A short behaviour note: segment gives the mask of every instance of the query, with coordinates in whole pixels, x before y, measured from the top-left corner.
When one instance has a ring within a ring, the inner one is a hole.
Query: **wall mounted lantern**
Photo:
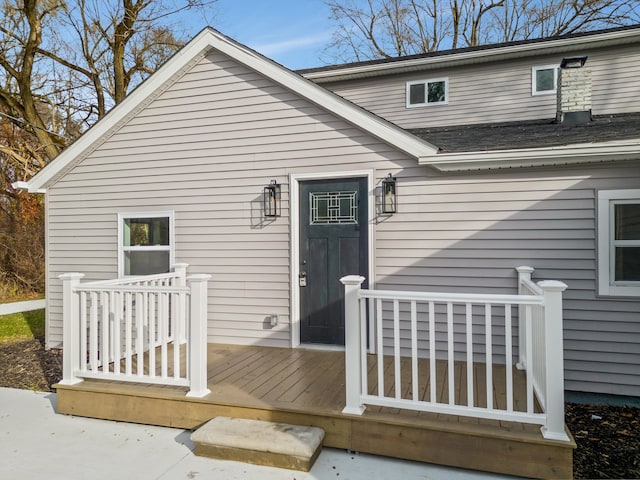
[[[270,184],[264,187],[264,216],[270,218],[279,217],[281,213],[280,200],[281,202],[281,187],[276,180],[271,180]]]
[[[382,181],[382,214],[392,214],[397,212],[397,193],[396,178],[389,173],[387,177]]]

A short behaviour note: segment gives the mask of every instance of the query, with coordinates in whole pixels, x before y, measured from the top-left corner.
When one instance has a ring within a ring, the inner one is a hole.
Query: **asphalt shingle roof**
[[[634,139],[640,139],[640,113],[594,116],[593,121],[587,124],[570,126],[556,123],[554,119],[486,124],[408,129],[409,132],[440,148],[440,152],[458,152],[504,150],[548,147]]]

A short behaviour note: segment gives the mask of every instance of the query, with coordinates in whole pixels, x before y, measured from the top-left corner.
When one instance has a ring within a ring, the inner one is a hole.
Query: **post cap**
[[[85,274],[76,272],[71,272],[73,273],[65,273],[58,276],[58,278],[62,280],[66,280],[81,279],[85,277]]]
[[[364,276],[354,275],[348,275],[341,278],[340,281],[343,285],[360,285],[364,282],[365,278]]]
[[[567,289],[568,287],[564,282],[553,280],[545,280],[537,283],[539,287],[546,291],[561,292]]]

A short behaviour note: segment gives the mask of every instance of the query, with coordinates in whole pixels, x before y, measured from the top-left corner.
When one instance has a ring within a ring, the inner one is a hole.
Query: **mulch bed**
[[[566,409],[566,422],[574,437],[578,447],[574,452],[574,477],[578,479],[627,479],[640,478],[640,409],[632,407],[618,407],[586,405],[569,403]],[[62,350],[45,350],[42,338],[10,342],[0,342],[0,387],[5,387],[45,391],[52,391],[51,386],[62,378]]]
[[[577,448],[574,452],[574,477],[584,479],[616,479],[620,478],[629,479],[640,478],[640,409],[632,407],[621,407],[574,404],[569,403],[566,408],[566,422],[577,444]]]
[[[0,387],[6,387],[42,391],[53,391],[51,386],[59,381],[62,377],[62,350],[44,350],[44,338],[30,338],[32,339],[0,342]]]

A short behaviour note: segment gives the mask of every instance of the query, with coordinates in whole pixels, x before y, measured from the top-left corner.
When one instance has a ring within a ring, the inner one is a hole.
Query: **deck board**
[[[73,386],[58,386],[58,410],[64,413],[126,421],[193,428],[216,416],[230,416],[318,426],[327,430],[325,445],[428,462],[544,478],[570,475],[573,442],[564,445],[541,438],[540,426],[517,423],[383,407],[368,406],[362,416],[343,415],[345,392],[345,352],[210,344],[208,348],[208,385],[212,393],[201,399],[185,398],[186,388],[89,380]],[[411,399],[415,388],[421,399],[430,401],[430,359],[418,360],[418,385],[413,385],[410,358],[401,360],[401,398]],[[474,406],[486,406],[486,365],[474,364]],[[440,402],[448,400],[448,370],[446,361],[436,361],[436,397]],[[506,405],[505,367],[495,366],[493,372],[494,404]],[[456,362],[454,370],[455,396],[458,403],[466,404],[466,368],[464,362]],[[524,373],[513,368],[514,409],[526,410]],[[395,358],[385,355],[384,360],[384,391],[395,396],[395,387],[392,377]],[[368,391],[377,394],[377,356],[368,356]],[[469,449],[476,449],[483,454],[458,455]]]

